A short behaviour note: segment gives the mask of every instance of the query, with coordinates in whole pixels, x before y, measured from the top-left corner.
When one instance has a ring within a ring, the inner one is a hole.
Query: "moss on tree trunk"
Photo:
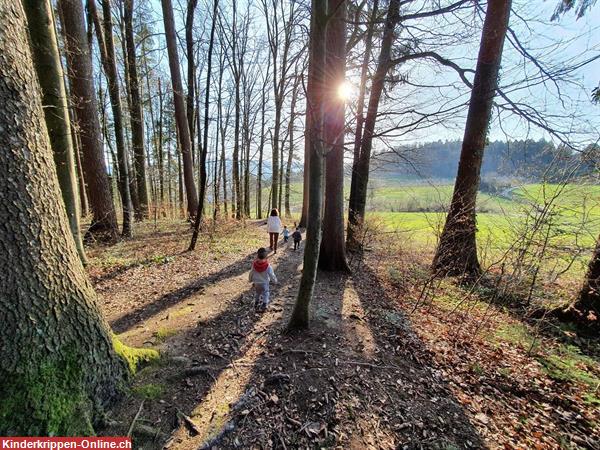
[[[101,316],[92,287],[86,275],[70,234],[68,220],[60,199],[60,191],[42,109],[31,53],[27,45],[28,40],[25,15],[20,2],[0,2],[0,105],[0,148],[0,249],[0,347],[0,435],[89,434],[102,409],[114,398],[127,375],[126,363],[115,353],[108,326]]]

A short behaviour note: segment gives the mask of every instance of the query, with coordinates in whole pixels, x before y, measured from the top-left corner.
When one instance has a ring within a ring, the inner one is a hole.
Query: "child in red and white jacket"
[[[270,265],[267,259],[268,251],[264,248],[259,248],[257,252],[257,257],[252,264],[251,270],[249,274],[249,281],[253,283],[255,291],[255,300],[254,305],[256,309],[265,311],[270,301],[270,282],[276,283],[278,282],[273,269]]]

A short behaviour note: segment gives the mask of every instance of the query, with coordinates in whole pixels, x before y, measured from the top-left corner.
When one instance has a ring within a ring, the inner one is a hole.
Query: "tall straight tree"
[[[308,69],[306,85],[306,105],[305,122],[304,145],[303,189],[303,196],[300,221],[298,225],[303,228],[307,226],[308,216],[310,185],[310,164],[311,144],[310,140],[311,134],[309,130],[312,128],[312,115],[310,105],[314,102],[311,96],[314,91],[313,87],[315,66],[312,61],[313,55],[314,37],[315,35],[313,31],[314,21],[311,20],[309,31],[309,40]]]
[[[199,231],[202,218],[205,199],[205,193],[207,185],[207,172],[206,163],[208,148],[209,105],[210,95],[210,85],[212,66],[212,56],[214,44],[215,29],[216,25],[218,10],[218,0],[214,0],[213,7],[211,30],[208,52],[207,56],[208,60],[205,94],[204,113],[204,132],[203,145],[202,149],[198,148],[200,154],[199,201],[194,226],[194,230],[188,251],[194,251]]]
[[[109,328],[100,313],[94,293],[69,232],[69,222],[60,198],[60,189],[55,170],[31,54],[29,49],[25,14],[21,2],[1,1],[0,6],[0,140],[0,267],[2,274],[0,285],[0,359],[0,435],[89,435],[93,433],[92,424],[101,414],[104,406],[115,396],[127,373],[126,365],[114,351]]]
[[[185,188],[187,199],[187,213],[190,218],[194,218],[198,207],[198,198],[193,175],[193,163],[191,149],[191,140],[188,123],[184,98],[181,76],[179,69],[179,60],[177,48],[177,39],[174,20],[171,0],[161,0],[167,47],[173,92],[173,98],[175,110],[175,116],[183,163],[183,175]]]
[[[294,82],[292,90],[292,96],[290,106],[290,116],[288,128],[288,140],[289,142],[288,155],[285,172],[285,197],[284,204],[286,217],[291,217],[290,196],[290,190],[292,166],[294,154],[294,130],[296,115],[296,106],[300,84],[300,76],[297,68],[294,77]]]
[[[329,19],[326,33],[327,51],[325,64],[327,68],[326,77],[326,89],[324,93],[323,138],[326,151],[325,156],[325,200],[323,224],[323,238],[321,242],[319,261],[319,268],[329,271],[349,271],[345,253],[344,228],[344,197],[343,193],[344,175],[345,102],[341,94],[343,84],[345,80],[346,56],[346,0],[328,0]]]
[[[27,15],[30,40],[36,70],[42,91],[42,100],[44,107],[45,119],[52,149],[63,200],[69,220],[70,229],[74,239],[76,247],[81,259],[85,264],[86,258],[80,230],[80,213],[74,155],[75,150],[72,139],[70,119],[63,74],[60,58],[54,18],[52,6],[49,0],[25,0],[23,5]]]
[[[476,200],[480,182],[480,173],[489,124],[491,118],[493,101],[498,85],[498,78],[505,38],[508,26],[511,6],[511,0],[489,0],[483,27],[478,57],[465,128],[457,175],[451,204],[433,262],[433,271],[439,275],[462,275],[474,276],[481,271],[477,255],[476,236]]]
[[[79,130],[83,159],[82,163],[84,178],[87,185],[88,198],[93,217],[86,235],[103,238],[113,239],[117,237],[118,231],[115,208],[112,199],[102,145],[101,131],[96,100],[91,55],[86,34],[83,7],[81,0],[59,0],[58,3],[65,40],[71,102],[74,109]]]
[[[371,152],[374,131],[380,101],[384,86],[386,75],[392,66],[391,59],[391,51],[395,35],[395,29],[399,19],[400,0],[390,0],[386,17],[377,67],[373,77],[371,89],[361,141],[360,152],[357,163],[353,167],[349,203],[347,237],[347,245],[349,249],[354,250],[359,248],[358,234],[364,220],[365,214]]]
[[[127,155],[124,138],[123,117],[114,43],[110,0],[102,0],[103,16],[102,25],[96,7],[95,0],[88,0],[88,9],[93,19],[102,62],[108,83],[108,87],[114,125],[114,130],[117,152],[117,158],[119,174],[118,182],[123,214],[122,233],[123,237],[131,237],[133,233],[132,226],[132,206]]]
[[[323,202],[323,155],[322,134],[323,112],[323,96],[326,66],[325,65],[325,36],[327,21],[327,6],[325,1],[317,0],[312,0],[311,7],[311,40],[310,49],[312,53],[309,63],[314,65],[313,70],[314,77],[311,87],[313,91],[308,94],[312,100],[307,106],[310,110],[311,117],[310,140],[311,145],[310,160],[310,200],[308,213],[306,245],[305,249],[302,274],[297,299],[288,326],[289,331],[309,328],[309,306],[313,295],[320,249]]]
[[[277,208],[281,204],[280,184],[281,176],[280,145],[280,132],[282,120],[282,112],[288,75],[292,65],[289,56],[290,47],[292,43],[296,10],[295,2],[289,2],[289,9],[286,16],[282,0],[262,0],[267,34],[273,69],[273,87],[275,112],[272,139],[272,171],[271,208]]]
[[[187,82],[186,109],[192,152],[192,161],[194,154],[194,143],[195,129],[194,110],[196,79],[196,65],[194,55],[194,44],[193,31],[195,11],[198,0],[187,0],[187,7],[185,25],[185,40],[186,48],[187,70]]]
[[[133,22],[134,0],[124,0],[124,7],[125,38],[126,48],[126,61],[128,69],[128,80],[131,102],[131,109],[130,113],[132,140],[134,157],[134,162],[135,182],[137,189],[139,204],[139,210],[135,212],[139,219],[144,219],[148,218],[148,198],[146,174],[146,163],[143,114],[137,65],[136,45],[134,37]]]
[[[364,108],[366,92],[366,88],[373,43],[373,36],[376,26],[379,9],[379,0],[374,0],[369,22],[365,37],[365,50],[361,70],[360,84],[355,117],[356,119],[356,125],[354,138],[352,174],[357,172],[360,159],[364,120]],[[350,193],[356,195],[356,184],[359,178],[351,175],[351,184]],[[355,250],[357,246],[356,239],[349,236],[348,241],[352,243]],[[348,223],[348,234],[350,234],[350,220]],[[354,223],[353,227],[357,227]]]

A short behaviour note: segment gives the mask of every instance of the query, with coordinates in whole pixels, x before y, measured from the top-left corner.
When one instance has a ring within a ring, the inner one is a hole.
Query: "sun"
[[[347,101],[352,97],[354,92],[354,88],[353,86],[349,81],[345,80],[339,85],[337,89],[337,93],[338,97],[342,100]]]

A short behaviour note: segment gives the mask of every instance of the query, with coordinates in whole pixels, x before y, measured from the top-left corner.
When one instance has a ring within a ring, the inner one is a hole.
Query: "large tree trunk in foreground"
[[[100,238],[114,239],[118,234],[116,215],[112,199],[103,151],[101,133],[93,77],[92,62],[87,39],[84,22],[84,15],[81,0],[59,0],[58,5],[60,11],[65,38],[71,98],[79,128],[83,158],[83,172],[87,188],[88,200],[93,215],[88,234]]]
[[[80,229],[80,213],[76,172],[74,158],[74,148],[71,132],[71,127],[64,81],[52,8],[49,0],[27,0],[22,3],[27,14],[29,34],[36,70],[42,91],[42,102],[44,106],[45,120],[52,150],[62,196],[74,241],[82,262],[86,261]]]
[[[323,135],[325,149],[325,200],[322,237],[319,261],[319,268],[329,271],[349,271],[345,253],[344,228],[344,198],[343,194],[344,174],[345,102],[339,94],[338,90],[345,78],[346,52],[346,31],[345,27],[346,9],[345,0],[328,0],[328,11],[335,12],[330,18],[327,27],[326,81],[327,87],[324,100]]]
[[[511,0],[489,0],[483,28],[478,58],[465,129],[459,165],[451,204],[432,266],[435,273],[439,275],[463,275],[474,276],[481,271],[477,255],[476,236],[476,199],[480,181],[480,174],[489,123],[491,118],[493,100],[498,84],[498,77],[502,56],[502,51],[508,25],[511,5]]]
[[[198,198],[193,175],[193,163],[191,151],[191,141],[182,85],[177,47],[177,41],[171,0],[161,0],[169,62],[173,91],[175,114],[177,128],[183,162],[183,172],[184,182],[187,200],[187,213],[190,218],[195,216],[198,205]]]
[[[313,0],[311,8],[311,35],[311,49],[312,55],[311,62],[314,66],[314,78],[312,86],[313,91],[308,94],[313,101],[309,106],[311,117],[310,140],[311,144],[310,161],[310,191],[309,195],[311,200],[309,204],[306,241],[302,274],[297,299],[288,326],[288,330],[306,329],[309,325],[309,307],[313,294],[316,279],[320,248],[322,215],[323,193],[322,181],[323,171],[323,150],[321,129],[323,121],[322,95],[325,76],[325,33],[327,12],[326,7],[326,2],[319,0]]]
[[[391,50],[394,39],[396,25],[399,19],[399,8],[400,0],[390,0],[385,25],[377,68],[373,78],[367,111],[361,143],[360,155],[352,173],[351,190],[350,189],[347,234],[347,245],[349,249],[356,250],[360,248],[359,235],[364,222],[365,214],[372,142],[379,104],[384,86],[385,78],[391,66]]]
[[[69,231],[69,223],[60,199],[60,190],[53,166],[53,157],[45,125],[30,51],[25,44],[28,40],[25,17],[21,2],[0,2],[0,129],[0,198],[0,269],[3,275],[0,280],[0,381],[0,435],[89,435],[93,433],[92,424],[108,401],[113,398],[126,373],[126,367],[114,351],[109,330],[95,302],[95,294],[87,278]]]
[[[129,178],[127,155],[125,146],[121,100],[113,36],[110,0],[102,0],[103,14],[103,25],[100,24],[100,19],[96,7],[95,0],[88,0],[89,13],[92,15],[102,62],[108,83],[108,89],[113,117],[119,175],[118,180],[123,215],[122,234],[126,238],[132,236],[133,211]]]
[[[148,218],[148,196],[146,178],[146,161],[144,139],[144,127],[140,89],[137,67],[137,60],[133,28],[133,18],[134,0],[125,0],[124,5],[125,39],[126,42],[128,75],[130,89],[131,107],[130,114],[133,150],[134,156],[135,182],[137,189],[139,204],[139,208],[136,212],[138,219],[144,219]]]

